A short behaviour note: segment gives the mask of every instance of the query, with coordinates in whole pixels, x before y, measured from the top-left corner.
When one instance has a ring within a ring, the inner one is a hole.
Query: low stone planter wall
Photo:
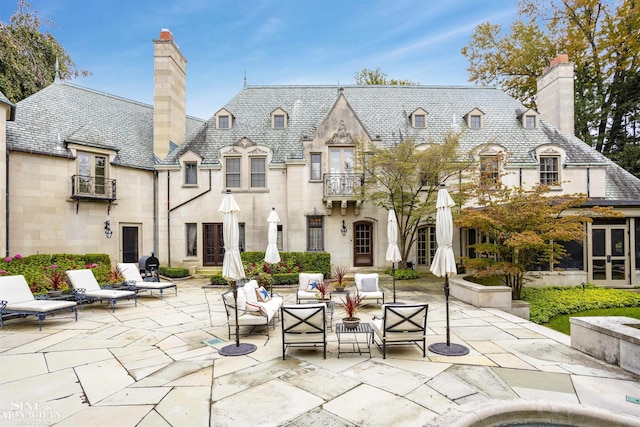
[[[572,347],[591,355],[599,359],[618,366],[636,374],[640,375],[640,320],[623,316],[604,316],[600,317],[570,317],[571,330],[570,334]]]
[[[458,277],[449,279],[450,289],[450,295],[455,298],[472,305],[476,307],[497,308],[522,318],[529,320],[529,304],[524,301],[512,301],[512,291],[510,287],[506,286],[486,286],[471,282]]]

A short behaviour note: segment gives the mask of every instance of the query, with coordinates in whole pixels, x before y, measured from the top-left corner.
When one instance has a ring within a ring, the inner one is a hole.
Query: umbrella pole
[[[236,326],[236,337],[235,344],[231,344],[224,347],[219,350],[219,354],[226,356],[239,356],[248,354],[253,352],[257,349],[256,345],[248,343],[240,343],[239,338],[238,310],[237,305],[237,299],[238,291],[237,280],[234,280],[233,293],[234,298]]]
[[[239,342],[239,327],[238,316],[237,299],[238,291],[237,280],[234,280],[233,294],[235,303],[234,305],[236,330],[236,347],[239,347],[240,343]],[[448,324],[448,319],[447,321],[447,326]]]
[[[392,265],[392,272],[393,290],[393,302],[396,303],[396,296],[395,277],[395,262],[393,262]]]
[[[450,291],[448,278],[448,274],[445,274],[445,280],[444,291],[445,295],[446,313],[446,344],[449,348],[450,344],[450,334],[449,311],[449,299]]]
[[[445,283],[444,287],[446,311],[446,343],[436,343],[432,344],[428,347],[431,352],[442,355],[449,356],[462,356],[468,354],[469,350],[466,346],[459,344],[451,344],[450,341],[449,307],[449,301],[450,289],[449,285],[448,274],[445,274]]]

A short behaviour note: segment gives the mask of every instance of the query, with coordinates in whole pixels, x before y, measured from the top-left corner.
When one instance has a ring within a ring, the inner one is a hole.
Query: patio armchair
[[[77,303],[73,301],[55,300],[39,300],[35,299],[23,275],[16,275],[14,276],[0,276],[0,325],[3,330],[4,326],[4,316],[13,314],[23,317],[29,315],[34,315],[38,317],[39,323],[39,329],[42,330],[42,323],[47,314],[69,309],[74,312],[76,322],[77,320]]]
[[[267,336],[269,336],[269,324],[275,330],[275,319],[279,314],[279,310],[283,303],[283,298],[276,294],[269,296],[264,289],[259,286],[256,280],[251,280],[242,286],[238,287],[237,294],[238,322],[238,326],[250,326],[252,332],[255,327],[262,326],[267,326]],[[231,337],[231,328],[236,326],[235,308],[236,302],[233,295],[233,291],[227,291],[222,296],[228,321],[228,332],[229,340]]]
[[[384,292],[379,285],[379,273],[355,273],[354,278],[356,291],[356,295],[362,298],[362,303],[364,304],[370,301],[375,301],[376,304],[384,304]]]
[[[139,265],[135,263],[118,263],[117,268],[124,277],[129,289],[137,292],[142,291],[150,291],[151,296],[154,290],[159,291],[161,301],[163,296],[163,290],[171,288],[174,288],[177,297],[177,285],[171,282],[153,281],[147,281],[141,276],[140,272]]]
[[[385,304],[382,306],[383,312],[382,317],[374,317],[371,323],[374,334],[374,341],[383,353],[383,359],[386,358],[386,352],[387,346],[392,345],[416,344],[422,351],[424,358],[426,355],[426,326],[427,320],[428,304],[424,303],[418,303],[416,304]]]
[[[102,289],[98,283],[91,269],[82,269],[78,270],[67,270],[66,273],[69,280],[76,293],[77,297],[81,299],[86,299],[90,301],[106,301],[110,304],[113,313],[115,310],[116,301],[122,299],[134,299],[135,306],[137,306],[137,297],[136,291],[107,289]]]
[[[317,299],[318,291],[315,291],[313,285],[315,283],[321,283],[324,279],[324,275],[321,273],[299,273],[299,285],[296,296],[296,304],[299,304],[303,301],[316,301]]]
[[[287,347],[307,347],[321,345],[323,346],[323,358],[326,358],[327,339],[326,334],[326,304],[322,303],[316,304],[307,304],[287,305],[281,306],[282,330],[282,342],[283,360],[285,360],[285,355]]]

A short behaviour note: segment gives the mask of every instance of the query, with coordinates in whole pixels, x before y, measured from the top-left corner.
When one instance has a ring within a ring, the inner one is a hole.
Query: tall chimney
[[[574,64],[570,62],[567,54],[559,54],[556,58],[552,60],[549,67],[544,70],[542,75],[537,80],[537,107],[542,119],[550,123],[564,133],[572,136],[575,134],[574,115]]]
[[[154,129],[153,140],[154,154],[162,160],[167,156],[170,146],[170,141],[179,145],[185,141],[186,125],[186,60],[174,42],[172,33],[167,29],[162,29],[158,40],[153,40],[154,46]]]

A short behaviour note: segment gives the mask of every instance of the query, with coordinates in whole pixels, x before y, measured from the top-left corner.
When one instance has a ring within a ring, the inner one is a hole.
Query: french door
[[[593,224],[591,232],[591,280],[594,284],[611,286],[628,284],[629,270],[628,256],[629,248],[628,235],[626,225],[618,224],[603,225],[601,224]]]
[[[222,223],[221,223],[203,223],[203,266],[218,266],[222,265],[224,257],[223,225]]]
[[[354,266],[373,266],[373,235],[372,237],[373,228],[371,222],[355,222],[353,229],[354,237],[353,242],[354,262]]]

